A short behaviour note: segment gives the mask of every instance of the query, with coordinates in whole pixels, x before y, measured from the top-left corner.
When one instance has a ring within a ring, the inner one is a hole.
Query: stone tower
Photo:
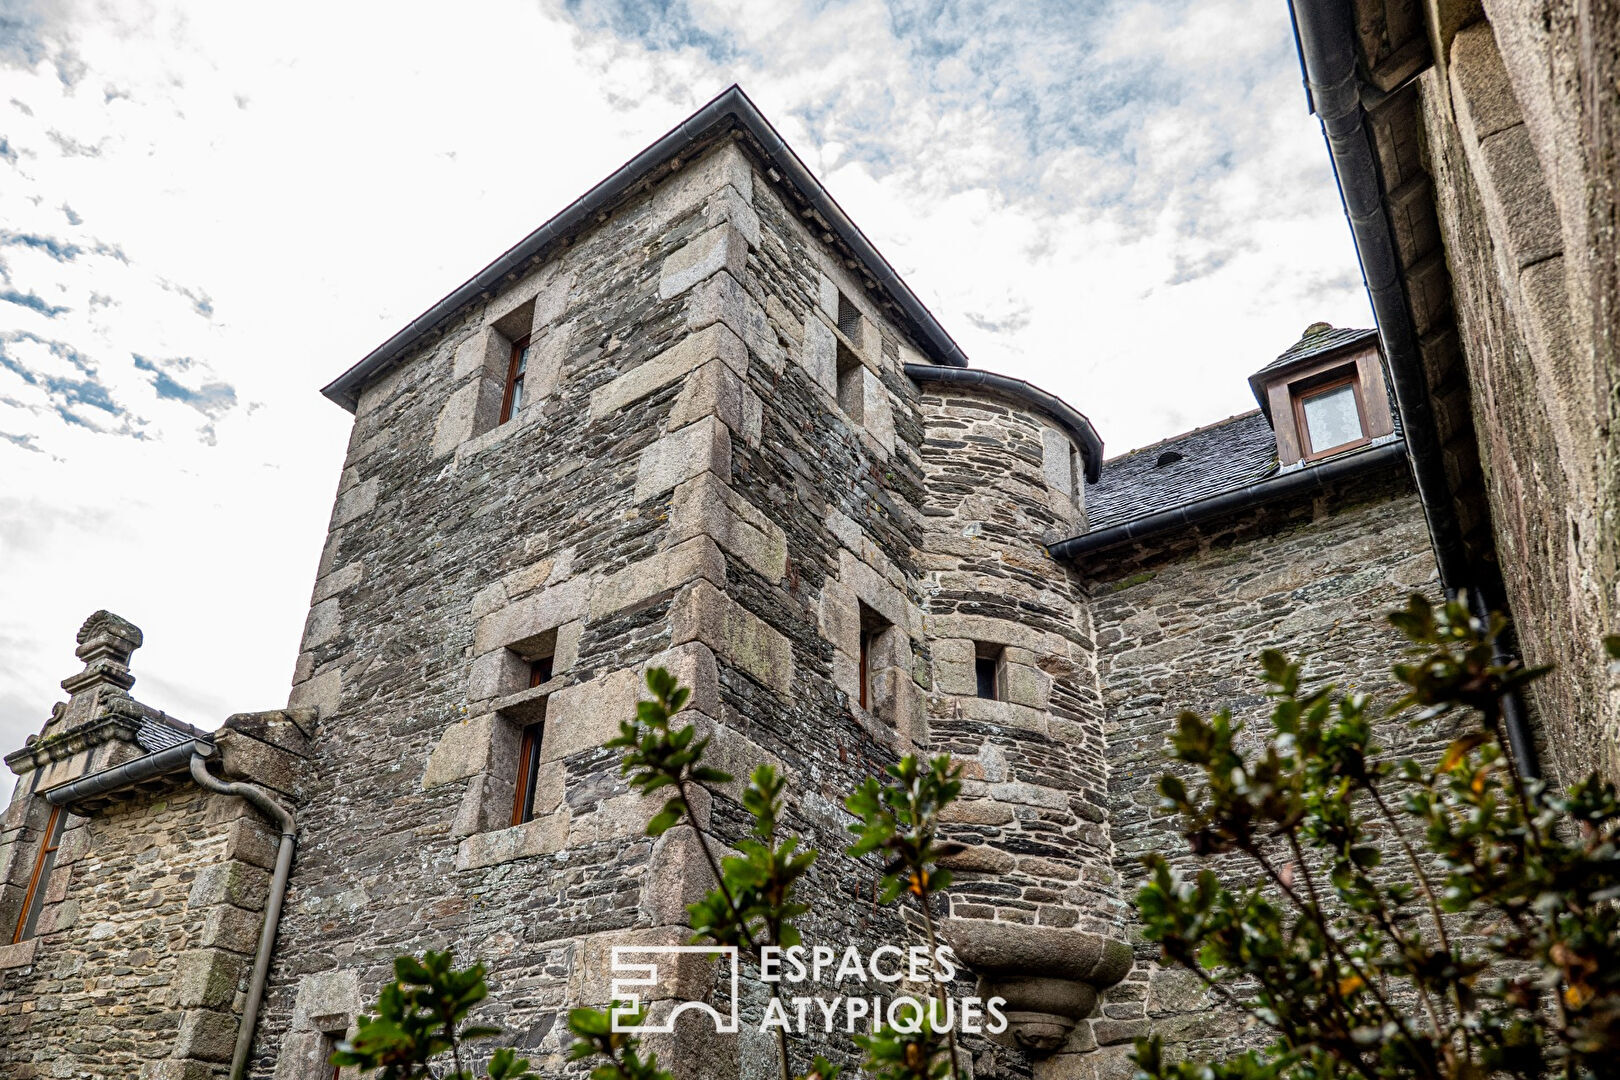
[[[906,944],[905,925],[872,901],[877,868],[846,859],[845,793],[901,753],[951,751],[972,777],[952,827],[964,845],[947,933],[965,960],[1009,998],[1018,1039],[1035,1051],[1054,1047],[1130,963],[1110,864],[1100,707],[1087,611],[1070,573],[1043,549],[1084,522],[1083,478],[1099,469],[1101,444],[1083,415],[1027,384],[964,369],[961,352],[740,92],[730,90],[326,389],[356,416],[290,703],[321,714],[304,834],[259,1044],[281,1078],[308,1075],[401,950],[445,947],[490,961],[501,1022],[544,1061],[561,1052],[557,1020],[562,1005],[607,1003],[610,947],[685,941],[684,906],[708,888],[708,872],[684,826],[652,843],[642,833],[655,805],[628,791],[603,743],[632,712],[648,667],[666,666],[694,689],[690,709],[730,773],[771,761],[791,780],[791,826],[824,852],[808,884],[807,941]],[[664,1051],[688,1075],[759,1075],[769,1046],[741,1040],[682,1039]],[[696,808],[697,823],[723,843],[741,834],[736,784]],[[654,997],[688,997],[709,975],[694,961]]]

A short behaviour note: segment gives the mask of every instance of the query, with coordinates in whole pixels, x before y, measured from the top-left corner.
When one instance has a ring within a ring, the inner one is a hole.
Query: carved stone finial
[[[88,618],[78,631],[76,655],[85,663],[84,670],[62,681],[61,687],[76,696],[109,685],[120,691],[127,691],[136,682],[129,670],[129,662],[133,651],[141,646],[144,638],[140,629],[128,621],[105,610],[99,610]]]
[[[81,646],[88,647],[101,641],[123,643],[124,659],[143,643],[143,635],[140,629],[132,623],[102,608],[95,612],[82,624],[76,639]],[[85,651],[81,648],[78,652],[82,657]]]

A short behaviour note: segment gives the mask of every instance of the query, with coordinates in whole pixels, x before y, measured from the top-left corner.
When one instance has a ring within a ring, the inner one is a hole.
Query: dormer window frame
[[[1335,368],[1288,382],[1289,397],[1302,461],[1308,463],[1367,445],[1372,441],[1367,418],[1368,413],[1360,374],[1353,360]],[[1356,438],[1321,448],[1315,446],[1305,405],[1307,401],[1347,386],[1351,389],[1361,434]]]
[[[1286,471],[1307,466],[1395,438],[1394,417],[1377,339],[1371,334],[1285,365],[1274,365],[1250,377],[1250,384],[1274,431],[1279,469]],[[1326,447],[1313,447],[1304,405],[1313,398],[1348,384],[1352,388],[1361,434],[1356,439]]]

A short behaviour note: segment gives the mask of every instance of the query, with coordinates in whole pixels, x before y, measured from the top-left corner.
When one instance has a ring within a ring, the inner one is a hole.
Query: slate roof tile
[[[1271,362],[1253,374],[1257,376],[1267,374],[1287,367],[1297,362],[1317,356],[1368,338],[1376,337],[1377,330],[1364,328],[1335,328],[1328,325],[1325,329],[1307,333],[1297,342]]]
[[[1141,448],[1104,463],[1099,483],[1086,486],[1086,509],[1092,532],[1236,489],[1272,475],[1277,469],[1276,444],[1271,427],[1258,409]]]

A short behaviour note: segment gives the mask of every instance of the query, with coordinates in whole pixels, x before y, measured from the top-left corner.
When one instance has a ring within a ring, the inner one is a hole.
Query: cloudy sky
[[[73,633],[86,614],[106,606],[145,628],[136,695],[200,726],[284,702],[349,421],[317,388],[728,84],[739,82],[978,365],[1036,381],[1089,414],[1113,453],[1253,407],[1243,377],[1289,345],[1311,320],[1366,326],[1370,319],[1317,126],[1307,113],[1282,0],[665,0],[513,0],[372,4],[0,0],[0,748],[39,728],[74,662]]]

